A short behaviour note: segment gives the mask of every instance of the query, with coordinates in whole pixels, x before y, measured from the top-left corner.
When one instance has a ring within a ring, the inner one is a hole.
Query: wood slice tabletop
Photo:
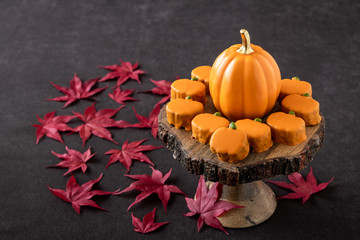
[[[325,120],[323,116],[321,122],[315,126],[306,127],[306,133],[307,139],[302,143],[295,146],[290,146],[275,143],[269,150],[261,153],[255,153],[250,150],[249,155],[243,160],[235,164],[222,161],[214,154],[210,150],[209,145],[205,145],[192,138],[192,132],[181,129],[177,129],[167,121],[166,106],[164,104],[158,116],[159,128],[158,134],[159,138],[167,148],[173,152],[173,157],[180,162],[180,164],[192,174],[201,175],[208,181],[219,182],[231,186],[236,186],[240,184],[269,178],[281,175],[288,175],[294,172],[299,171],[306,167],[313,158],[314,154],[321,148],[324,138],[325,124]],[[209,96],[204,107],[206,113],[215,113],[216,110]],[[272,112],[277,111],[279,106],[277,105]]]

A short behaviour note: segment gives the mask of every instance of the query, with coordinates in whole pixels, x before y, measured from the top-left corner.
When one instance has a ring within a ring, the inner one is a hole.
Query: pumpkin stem
[[[251,47],[250,40],[250,36],[247,30],[246,29],[242,29],[241,28],[240,33],[242,40],[242,46],[236,51],[242,54],[250,54],[254,52],[254,51]]]

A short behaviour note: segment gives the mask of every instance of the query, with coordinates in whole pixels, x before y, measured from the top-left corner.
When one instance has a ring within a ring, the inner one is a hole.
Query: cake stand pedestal
[[[295,146],[289,146],[275,143],[269,150],[261,153],[250,152],[248,156],[243,160],[234,164],[222,161],[218,159],[217,155],[211,152],[209,146],[201,143],[196,140],[191,138],[192,133],[183,129],[177,129],[168,123],[166,112],[166,106],[163,106],[158,116],[159,126],[158,137],[168,149],[173,152],[174,159],[178,160],[183,167],[193,174],[199,175],[203,175],[209,186],[214,182],[218,182],[223,184],[221,199],[238,205],[245,206],[245,208],[232,209],[218,217],[224,227],[235,228],[244,228],[254,226],[259,224],[271,217],[275,210],[277,204],[274,192],[261,180],[282,175],[288,175],[303,169],[312,161],[314,154],[321,148],[324,139],[325,125],[325,120],[323,116],[321,122],[315,126],[306,127],[307,140],[302,143]],[[212,113],[217,112],[209,96],[204,107],[205,112]],[[276,111],[278,106],[273,109]]]

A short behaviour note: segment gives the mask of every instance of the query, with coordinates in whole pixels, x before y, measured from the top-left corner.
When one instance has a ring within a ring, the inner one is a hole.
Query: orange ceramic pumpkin
[[[254,119],[255,118],[260,118],[267,114],[273,107],[279,95],[281,84],[281,77],[279,67],[271,55],[259,46],[250,44],[250,38],[248,33],[244,28],[240,32],[242,39],[242,44],[237,44],[232,46],[224,51],[218,56],[213,65],[210,73],[209,82],[210,93],[216,109],[224,115],[232,120],[236,120],[246,118]]]

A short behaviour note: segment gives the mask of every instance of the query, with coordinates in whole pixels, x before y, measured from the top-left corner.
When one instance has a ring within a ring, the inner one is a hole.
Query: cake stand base
[[[244,206],[246,208],[241,208],[233,209],[225,213],[218,217],[219,220],[224,227],[233,228],[245,228],[255,226],[265,221],[270,218],[275,211],[277,204],[276,198],[274,193],[270,187],[266,185],[263,181],[256,181],[249,183],[241,184],[238,186],[231,186],[223,185],[221,197],[220,199],[226,201],[230,202],[237,205]],[[213,182],[208,181],[207,184],[209,188],[212,186]]]

